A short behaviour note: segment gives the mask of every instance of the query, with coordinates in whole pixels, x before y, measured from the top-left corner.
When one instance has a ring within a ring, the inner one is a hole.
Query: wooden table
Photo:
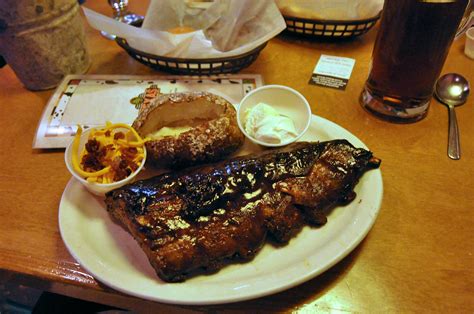
[[[120,294],[98,282],[80,266],[68,252],[61,239],[58,227],[58,207],[61,195],[70,176],[63,162],[63,150],[32,150],[32,142],[40,116],[53,91],[33,92],[25,89],[8,66],[0,70],[0,123],[2,127],[0,162],[0,218],[0,268],[8,279],[48,290],[137,310],[152,309],[172,312],[214,310],[276,311],[407,312],[474,312],[474,306],[474,108],[474,97],[465,106],[456,108],[461,135],[462,157],[459,161],[450,160],[446,155],[448,122],[447,109],[433,100],[428,116],[420,122],[405,125],[393,124],[378,120],[363,110],[358,103],[358,97],[367,75],[376,29],[359,38],[345,42],[313,42],[282,36],[272,39],[254,64],[242,72],[262,74],[266,84],[282,84],[297,89],[307,97],[315,114],[337,123],[357,136],[383,160],[384,198],[377,221],[364,241],[342,261],[321,275],[299,286],[277,294],[242,303],[208,307],[176,306],[145,301]],[[133,60],[113,42],[101,37],[97,31],[87,28],[93,63],[88,74],[160,74]],[[307,84],[312,70],[321,54],[351,57],[356,60],[354,71],[345,92]],[[474,62],[461,53],[465,42],[463,38],[453,44],[442,73],[459,72],[474,83]],[[106,15],[110,12],[103,1],[91,2],[86,5]],[[135,1],[132,10],[144,14],[145,6]]]

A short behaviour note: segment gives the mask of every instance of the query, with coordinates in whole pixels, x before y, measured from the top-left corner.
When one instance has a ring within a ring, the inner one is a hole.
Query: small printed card
[[[355,60],[350,58],[333,56],[325,55],[321,55],[321,56],[313,71],[313,73],[309,83],[315,85],[323,86],[333,88],[340,90],[345,90],[347,84],[351,75],[355,62]]]
[[[261,75],[238,74],[232,75],[209,77],[163,76],[135,76],[113,75],[68,75],[58,87],[46,106],[39,124],[32,148],[64,148],[72,141],[77,129],[77,125],[81,125],[84,129],[104,125],[106,121],[119,122],[130,124],[134,121],[142,104],[150,101],[160,93],[182,92],[189,91],[207,91],[223,97],[235,105],[250,91],[262,85]]]

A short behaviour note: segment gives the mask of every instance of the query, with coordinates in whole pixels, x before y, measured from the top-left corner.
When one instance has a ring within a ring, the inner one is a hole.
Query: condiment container
[[[81,74],[86,72],[91,62],[85,38],[84,24],[77,0],[46,0],[42,1],[20,0],[1,0],[0,5],[0,54],[11,67],[25,87],[31,90],[42,90],[56,87],[67,74]]]
[[[268,147],[279,147],[287,145],[296,141],[303,136],[310,126],[312,114],[310,105],[304,96],[297,91],[289,87],[280,85],[267,85],[258,88],[252,91],[245,96],[240,103],[237,110],[237,121],[240,129],[248,139],[257,144]],[[295,128],[298,135],[289,141],[280,143],[270,143],[261,141],[253,137],[246,132],[245,126],[247,111],[260,103],[264,103],[276,109],[280,114],[289,118],[293,121]]]

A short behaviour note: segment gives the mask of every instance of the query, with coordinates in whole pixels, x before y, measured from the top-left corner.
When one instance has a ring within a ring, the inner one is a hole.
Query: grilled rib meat
[[[171,282],[183,280],[194,271],[203,268],[207,270],[218,270],[227,260],[252,258],[263,244],[268,233],[275,241],[285,243],[306,224],[319,225],[326,223],[327,210],[339,204],[350,202],[355,196],[353,189],[361,175],[368,169],[378,167],[381,162],[368,151],[355,148],[344,139],[319,143],[297,143],[280,150],[267,151],[262,154],[245,156],[214,164],[162,175],[134,183],[108,193],[106,197],[107,209],[133,236],[142,247],[160,278]]]

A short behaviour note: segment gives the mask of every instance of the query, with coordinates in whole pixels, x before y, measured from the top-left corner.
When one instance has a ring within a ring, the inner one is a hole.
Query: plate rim
[[[353,251],[362,241],[367,235],[372,228],[380,211],[383,197],[383,181],[380,168],[371,170],[372,174],[374,180],[379,182],[378,188],[379,192],[375,196],[371,218],[368,222],[363,224],[364,228],[357,233],[356,237],[329,259],[323,266],[314,268],[292,280],[284,284],[274,287],[270,287],[266,289],[261,289],[256,292],[247,291],[247,293],[241,293],[237,295],[233,295],[205,298],[197,300],[190,298],[176,298],[172,299],[138,292],[123,287],[112,282],[90,267],[89,263],[79,256],[71,243],[69,243],[63,220],[64,210],[61,210],[69,189],[75,183],[79,184],[73,177],[69,180],[62,194],[59,206],[58,215],[59,229],[62,240],[69,252],[79,264],[97,280],[106,285],[116,290],[129,295],[148,300],[170,304],[189,305],[212,305],[239,302],[254,299],[284,291],[299,285],[320,275],[339,262]],[[312,114],[311,125],[321,123],[326,124],[353,137],[358,143],[354,143],[350,140],[353,145],[367,149],[369,148],[360,139],[343,127],[327,119]]]

